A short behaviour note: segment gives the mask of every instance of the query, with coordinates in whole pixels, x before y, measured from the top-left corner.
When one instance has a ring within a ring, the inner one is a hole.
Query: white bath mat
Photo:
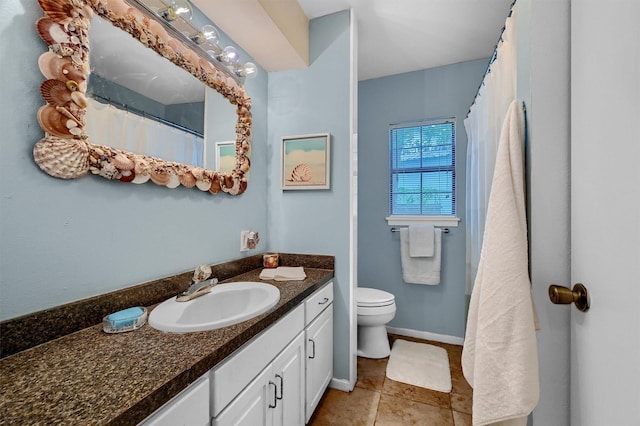
[[[441,392],[450,392],[452,387],[449,363],[447,351],[443,348],[427,344],[412,342],[401,340],[396,340],[393,345],[387,366],[386,375],[390,379],[416,386],[430,389]]]

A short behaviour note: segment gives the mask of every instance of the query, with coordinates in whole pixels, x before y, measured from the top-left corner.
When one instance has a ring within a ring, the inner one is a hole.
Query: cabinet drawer
[[[277,322],[237,350],[218,366],[210,371],[211,385],[211,417],[216,417],[242,390],[251,381],[297,336],[304,328],[304,308],[300,305]]]
[[[317,316],[333,302],[333,283],[329,282],[326,286],[318,290],[305,301],[305,325],[307,325],[313,321]]]

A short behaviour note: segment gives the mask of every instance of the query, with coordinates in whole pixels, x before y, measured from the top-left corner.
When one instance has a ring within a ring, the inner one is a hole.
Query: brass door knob
[[[590,304],[590,298],[586,287],[580,283],[576,283],[572,290],[566,287],[553,284],[549,286],[549,297],[552,303],[557,304],[569,304],[573,302],[580,311],[585,312],[589,310]]]

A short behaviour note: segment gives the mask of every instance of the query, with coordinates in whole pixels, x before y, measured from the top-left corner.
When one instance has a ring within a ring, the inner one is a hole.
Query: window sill
[[[459,223],[460,219],[452,216],[390,216],[386,218],[389,226],[395,226],[397,225],[404,226],[420,224],[430,224],[436,226],[457,227]]]

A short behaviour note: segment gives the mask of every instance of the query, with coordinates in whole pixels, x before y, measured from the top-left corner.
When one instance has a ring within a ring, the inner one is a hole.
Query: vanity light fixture
[[[175,35],[180,37],[195,51],[205,58],[209,59],[216,68],[221,69],[239,83],[242,83],[245,78],[251,78],[257,75],[257,66],[250,62],[243,65],[239,64],[240,55],[237,49],[232,46],[221,48],[219,44],[219,32],[213,25],[207,24],[200,29],[196,28],[191,22],[193,14],[193,8],[187,0],[128,0],[138,5],[142,10],[159,18],[158,20]]]
[[[169,6],[164,9],[162,9],[158,12],[165,20],[170,22],[174,21],[179,18],[181,18],[186,21],[191,21],[193,13],[192,7],[188,1],[184,0],[173,0]]]
[[[257,74],[257,66],[251,62],[248,62],[243,65],[239,71],[240,75],[244,77],[251,78],[255,77]]]
[[[204,37],[204,40],[199,44],[203,44],[205,48],[208,46],[213,46],[217,47],[219,42],[219,34],[216,28],[213,25],[207,24],[201,28],[200,34]]]
[[[228,65],[234,65],[238,63],[239,61],[239,53],[235,47],[231,46],[228,46],[223,49],[222,54],[222,61]]]

